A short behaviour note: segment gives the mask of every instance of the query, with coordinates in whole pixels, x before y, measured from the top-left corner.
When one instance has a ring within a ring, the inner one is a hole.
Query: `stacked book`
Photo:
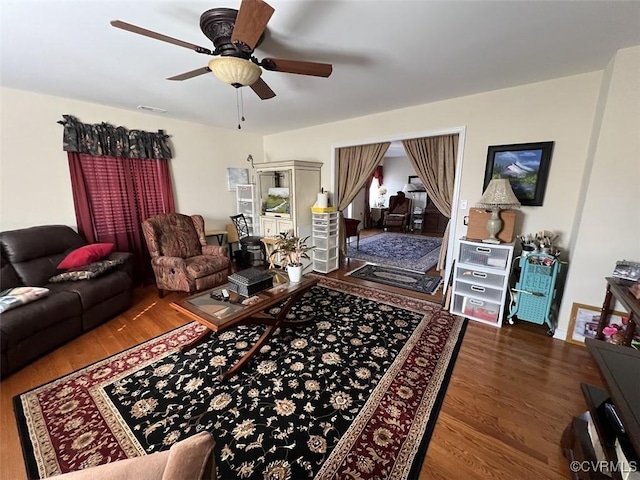
[[[229,284],[229,288],[241,295],[248,297],[273,286],[273,277],[267,273],[254,268],[251,268],[234,273],[228,277]]]

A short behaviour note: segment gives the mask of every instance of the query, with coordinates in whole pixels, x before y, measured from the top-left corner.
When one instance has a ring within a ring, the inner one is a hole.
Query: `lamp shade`
[[[234,57],[225,56],[212,59],[208,64],[209,69],[222,81],[235,87],[248,86],[252,85],[260,76],[262,72],[259,66],[248,60]]]
[[[410,192],[414,192],[419,190],[417,186],[416,185],[411,183],[406,183],[403,188],[403,192],[409,193]]]
[[[508,179],[492,179],[486,189],[477,205],[478,207],[491,209],[492,208],[506,209],[511,208],[517,208],[521,205],[514,193]]]

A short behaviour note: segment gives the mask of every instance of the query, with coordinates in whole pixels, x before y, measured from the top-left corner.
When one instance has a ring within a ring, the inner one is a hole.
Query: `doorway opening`
[[[391,137],[375,138],[341,143],[332,147],[332,189],[338,199],[340,194],[337,190],[338,181],[337,152],[339,148],[388,142],[399,144],[400,148],[404,151],[401,141],[422,138],[434,137],[446,135],[457,135],[457,154],[456,158],[454,186],[451,204],[449,235],[447,239],[447,254],[444,267],[445,271],[440,273],[444,278],[444,284],[446,289],[451,272],[453,261],[455,257],[455,239],[459,236],[458,231],[461,227],[458,223],[458,207],[460,192],[461,176],[465,135],[466,127],[458,127],[444,130],[398,135]],[[352,205],[345,213],[351,218],[357,218],[362,215],[363,220],[365,212],[356,205]],[[388,185],[386,174],[382,185]],[[412,174],[416,175],[411,168]]]

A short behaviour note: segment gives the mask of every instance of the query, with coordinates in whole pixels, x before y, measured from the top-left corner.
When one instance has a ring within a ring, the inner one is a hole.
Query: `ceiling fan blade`
[[[212,51],[206,48],[186,42],[149,30],[118,20],[114,20],[110,22],[112,26],[128,31],[176,45],[193,50],[199,53],[213,55]]]
[[[231,41],[244,51],[252,52],[265,29],[269,20],[274,12],[274,9],[268,4],[262,0],[242,0],[237,16],[231,38]]]
[[[332,72],[332,65],[330,64],[311,62],[286,60],[270,58],[266,58],[259,64],[267,70],[272,71],[322,77],[329,77]]]
[[[259,78],[249,87],[263,100],[269,99],[275,97],[276,95],[272,90],[266,83],[262,78]]]
[[[210,67],[203,67],[171,77],[167,78],[167,80],[173,80],[180,81],[192,78],[201,75],[211,72]]]

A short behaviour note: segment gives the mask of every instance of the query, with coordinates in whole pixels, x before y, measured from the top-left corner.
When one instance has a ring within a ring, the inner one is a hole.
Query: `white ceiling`
[[[242,89],[244,99],[245,131],[273,133],[543,80],[603,69],[617,49],[640,44],[640,1],[451,1],[267,0],[275,9],[265,41],[256,49],[256,56],[333,63],[333,75],[327,79],[264,71],[263,78],[278,96],[262,102],[249,88]],[[189,1],[133,0],[42,0],[0,0],[0,23],[1,43],[0,81],[2,86],[130,109],[142,104],[167,109],[166,116],[224,128],[236,128],[236,91],[210,74],[175,83],[164,78],[205,66],[210,58],[189,50],[111,27],[109,21],[117,19],[208,48],[213,46],[199,29],[199,16],[205,10],[217,7],[239,8],[239,0]]]

